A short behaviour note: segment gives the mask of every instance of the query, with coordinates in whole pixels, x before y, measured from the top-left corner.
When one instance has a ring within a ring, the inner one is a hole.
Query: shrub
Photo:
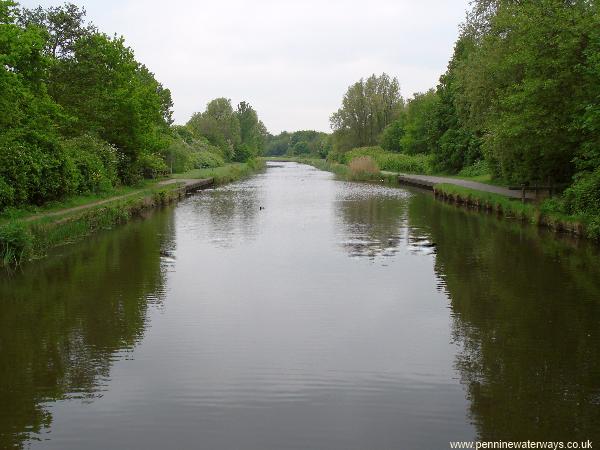
[[[0,211],[6,207],[12,205],[14,201],[14,189],[10,186],[6,182],[0,174]]]
[[[489,166],[485,160],[482,159],[477,161],[471,165],[464,168],[460,170],[459,175],[465,177],[475,177],[489,174],[491,172]]]
[[[219,154],[208,151],[201,151],[196,153],[195,154],[195,168],[212,168],[219,167],[225,165],[225,161]]]
[[[563,196],[565,203],[565,207],[568,213],[573,214],[600,216],[600,167],[591,172],[587,172],[579,175],[571,186],[565,191]]]
[[[169,171],[164,161],[159,154],[149,153],[142,153],[136,162],[135,166],[138,172],[142,174],[144,178],[154,178]]]
[[[376,146],[371,147],[361,147],[353,149],[343,154],[340,162],[345,164],[349,164],[352,160],[358,157],[364,156],[368,156],[377,161],[381,156],[386,154],[387,152],[380,147]]]
[[[418,154],[414,155],[398,154],[393,154],[389,153],[380,156],[377,161],[381,169],[384,170],[394,172],[402,172],[424,174],[428,174],[433,173],[433,160],[431,155]]]
[[[191,146],[181,139],[173,139],[171,142],[161,153],[165,161],[166,165],[172,173],[183,173],[193,169],[196,165],[196,155]]]
[[[96,137],[89,135],[85,135],[63,141],[62,145],[67,155],[71,160],[74,165],[76,170],[75,179],[75,192],[82,193],[108,191],[114,187],[118,182],[117,167],[117,153],[115,148],[106,142]]]
[[[2,202],[0,203],[2,207],[20,205],[26,203],[42,204],[47,201],[59,199],[75,191],[77,171],[74,165],[57,142],[40,140],[26,144],[8,139],[0,139],[0,176],[11,189],[3,188]]]
[[[248,144],[242,144],[236,147],[233,157],[233,160],[237,162],[245,162],[251,159],[255,156],[255,152]]]

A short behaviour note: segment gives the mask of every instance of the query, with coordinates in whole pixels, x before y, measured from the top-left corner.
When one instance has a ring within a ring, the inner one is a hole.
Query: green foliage
[[[380,144],[383,149],[389,152],[394,152],[398,153],[402,151],[401,140],[405,133],[405,124],[406,114],[400,114],[398,119],[386,126],[382,133],[380,140]]]
[[[7,224],[0,226],[0,266],[10,266],[17,265],[31,254],[32,248],[32,243],[33,239],[30,231],[25,225],[19,222],[11,222]]]
[[[267,156],[298,155],[308,155],[322,158],[326,157],[331,149],[330,135],[312,130],[302,130],[291,133],[283,132],[276,136],[268,135],[264,152]]]
[[[201,151],[196,154],[195,168],[201,169],[202,168],[214,168],[224,166],[225,162],[223,158],[218,154],[213,152],[207,151]]]
[[[597,83],[586,68],[589,64],[589,48],[597,35],[597,15],[593,2],[546,0],[541,2],[499,2],[490,15],[482,19],[467,30],[466,36],[473,41],[473,48],[457,68],[458,81],[463,87],[462,100],[468,125],[483,129],[483,148],[487,159],[503,177],[514,182],[527,181],[551,182],[568,180],[574,172],[573,159],[587,138],[578,127],[583,110],[592,99],[590,95]],[[470,32],[469,29],[484,30],[479,33]]]
[[[399,148],[401,152],[412,155],[422,153],[431,153],[435,144],[435,137],[436,130],[434,122],[434,113],[438,105],[439,98],[434,90],[430,90],[424,94],[415,94],[413,98],[408,101],[403,122],[403,133],[399,140]]]
[[[247,102],[243,101],[238,105],[236,113],[240,127],[240,144],[236,149],[235,160],[241,162],[246,161],[257,156],[262,153],[267,133],[266,127],[258,118],[256,111]]]
[[[403,100],[401,96],[398,80],[384,73],[380,76],[372,75],[367,80],[362,79],[350,86],[344,96],[341,108],[330,117],[331,126],[334,131],[334,149],[338,152],[348,151],[353,148],[378,144],[381,133],[385,127],[396,119],[403,106]]]
[[[226,160],[233,160],[235,149],[241,142],[241,133],[239,120],[232,107],[231,100],[224,98],[217,98],[208,103],[206,110],[202,113],[195,113],[186,125],[192,132],[196,138],[205,137],[211,144],[220,148]]]
[[[600,218],[600,166],[592,172],[580,174],[575,181],[563,194],[566,211],[571,214],[592,215]]]
[[[171,173],[180,173],[185,172],[194,168],[196,164],[196,156],[191,146],[178,136],[173,138],[168,146],[167,146],[160,152],[167,168],[168,168]]]
[[[117,172],[118,160],[116,148],[96,137],[88,134],[62,141],[62,145],[65,150],[67,156],[73,163],[76,170],[74,191],[79,194],[94,192],[108,191],[118,184],[118,176]]]
[[[164,160],[158,154],[150,153],[143,153],[139,155],[134,168],[134,173],[140,173],[146,178],[155,178],[168,172],[168,168]]]
[[[477,161],[471,165],[464,167],[459,173],[460,176],[467,177],[477,177],[486,175],[490,173],[489,167],[486,161],[482,159]]]
[[[121,178],[127,183],[131,174],[129,168],[142,153],[155,153],[167,143],[166,138],[171,117],[170,109],[172,104],[169,91],[163,88],[154,78],[153,74],[135,60],[132,50],[125,46],[123,38],[111,38],[102,34],[91,34],[83,37],[74,44],[74,57],[58,60],[53,68],[49,92],[68,114],[77,119],[70,122],[68,132],[73,135],[91,131],[116,147],[122,155],[120,170]]]

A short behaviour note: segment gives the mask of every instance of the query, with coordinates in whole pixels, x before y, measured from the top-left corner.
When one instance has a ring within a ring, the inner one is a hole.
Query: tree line
[[[27,9],[10,0],[0,0],[0,210],[30,204],[40,204],[72,195],[111,190],[120,184],[132,185],[145,178],[197,168],[218,166],[230,161],[244,161],[261,153],[267,133],[255,110],[244,101],[234,111],[230,100],[222,98],[211,101],[203,113],[195,114],[186,126],[173,126],[171,94],[135,56],[122,37],[106,35],[85,20],[85,10],[69,3],[58,7]]]
[[[321,158],[325,158],[331,150],[331,138],[329,134],[312,130],[299,130],[301,131],[290,132],[284,131],[277,135],[268,134],[266,138],[264,152],[265,156],[305,156]]]
[[[568,214],[590,214],[600,217],[600,56],[600,14],[597,0],[542,0],[534,2],[507,0],[475,0],[463,24],[450,61],[437,86],[406,101],[401,97],[396,79],[391,79],[385,74],[362,80],[349,87],[340,109],[331,116],[333,147],[331,157],[335,158],[354,148],[379,145],[387,151],[412,155],[429,155],[436,171],[441,173],[486,172],[508,183],[533,183],[568,186],[561,207]]]

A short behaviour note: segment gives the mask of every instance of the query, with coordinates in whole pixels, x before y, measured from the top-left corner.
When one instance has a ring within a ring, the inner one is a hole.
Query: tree
[[[220,148],[227,159],[231,160],[234,156],[235,148],[241,144],[241,136],[240,123],[238,117],[233,110],[230,99],[224,98],[217,98],[208,103],[206,109],[203,113],[195,113],[186,125],[199,137],[204,135],[212,144]]]
[[[75,169],[65,155],[59,144],[59,137],[56,130],[60,117],[59,108],[47,94],[45,81],[47,77],[49,62],[43,53],[46,38],[38,27],[24,27],[16,24],[17,12],[16,2],[0,0],[0,210],[6,206],[27,203],[41,203],[50,199],[56,199],[72,192],[74,187],[72,175]]]
[[[264,146],[264,142],[266,129],[263,124],[259,120],[256,112],[249,103],[243,101],[239,103],[235,114],[236,114],[240,127],[240,144],[245,146],[246,152],[251,154],[251,156],[255,156],[262,152]]]
[[[103,34],[93,34],[79,39],[74,46],[73,57],[58,61],[53,71],[54,75],[50,88],[50,93],[72,119],[64,131],[68,135],[76,135],[85,132],[91,132],[117,147],[122,156],[120,175],[126,182],[133,176],[131,170],[141,154],[157,152],[165,143],[164,137],[169,133],[168,126],[172,122],[171,115],[172,102],[169,90],[164,88],[147,68],[136,61],[132,50],[124,45],[124,38],[111,38]]]
[[[472,164],[482,158],[481,147],[481,137],[483,133],[481,122],[470,117],[472,106],[467,101],[464,90],[464,84],[458,74],[458,67],[462,66],[469,54],[474,48],[473,37],[462,35],[457,42],[446,72],[441,76],[436,91],[438,101],[433,113],[432,133],[436,142],[432,149],[434,157],[434,164],[437,170],[452,173],[457,173],[464,167]]]
[[[399,84],[397,78],[392,79],[384,73],[380,76],[373,75],[366,80],[362,79],[349,87],[342,101],[342,107],[330,117],[331,126],[334,131],[337,151],[345,151],[355,147],[367,146],[376,144],[383,129],[397,117],[403,106],[403,100],[400,94]]]
[[[86,13],[85,9],[71,3],[65,3],[63,6],[43,8],[40,6],[34,9],[22,9],[19,15],[19,23],[25,27],[32,25],[40,26],[47,34],[45,49],[47,54],[52,57],[61,59],[71,57],[75,49],[75,45],[78,40],[86,36],[97,33],[96,27],[91,24],[85,24],[85,20]]]
[[[405,114],[404,112],[399,115],[398,119],[397,119],[388,125],[386,127],[383,131],[380,139],[380,143],[381,147],[387,151],[394,152],[401,152],[402,148],[400,142],[405,133]]]
[[[408,102],[404,119],[404,132],[399,142],[399,146],[402,152],[408,154],[427,153],[431,153],[435,144],[435,135],[434,114],[439,99],[435,91],[432,89],[423,94],[418,93]]]
[[[477,26],[466,26],[466,31],[482,30],[471,37],[475,48],[459,66],[457,76],[464,89],[464,103],[470,108],[467,115],[470,126],[484,128],[483,147],[486,157],[499,174],[512,181],[533,181],[548,182],[569,180],[575,169],[573,159],[585,144],[586,136],[578,126],[593,85],[585,69],[588,63],[587,50],[594,41],[591,35],[597,24],[594,2],[580,1],[545,0],[540,2],[522,2],[500,1],[490,3],[479,0],[480,8],[489,12]]]

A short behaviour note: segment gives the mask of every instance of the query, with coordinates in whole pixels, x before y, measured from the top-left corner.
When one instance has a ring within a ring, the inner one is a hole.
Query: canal
[[[177,205],[153,212],[147,217],[54,251],[48,258],[0,276],[0,448],[89,449],[124,448],[131,449],[443,449],[458,440],[600,440],[600,262],[598,249],[587,243],[563,239],[531,227],[447,205],[418,190],[336,181],[332,174],[294,163],[270,163],[266,172],[240,182],[192,195]]]

